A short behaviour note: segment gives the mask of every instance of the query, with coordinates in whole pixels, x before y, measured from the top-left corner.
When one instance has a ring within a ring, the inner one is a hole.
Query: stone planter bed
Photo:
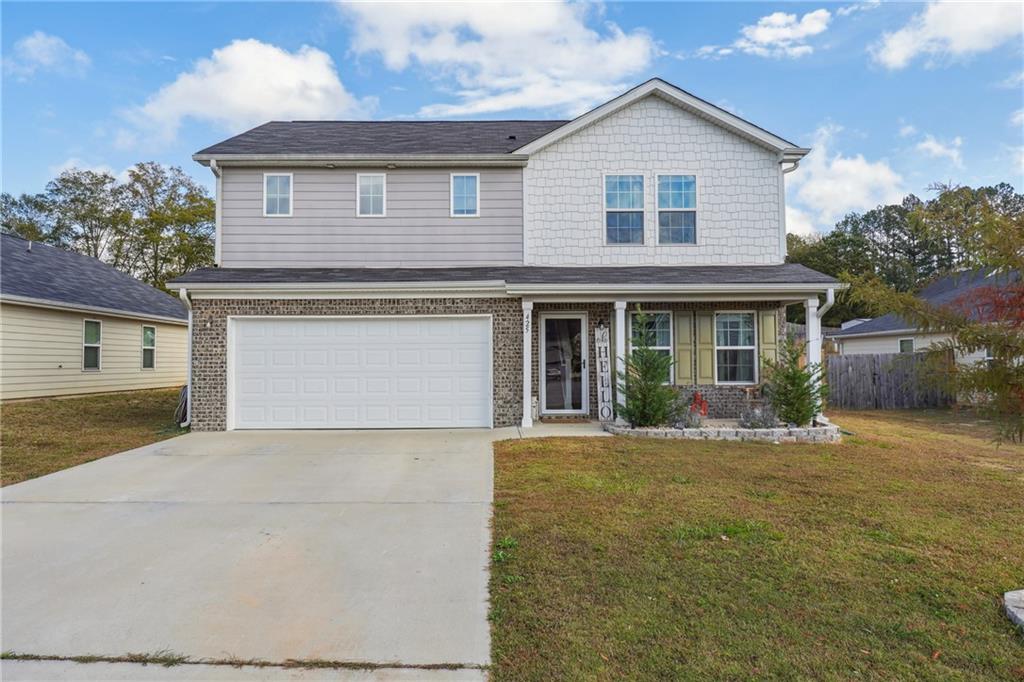
[[[625,435],[638,437],[675,439],[753,441],[776,443],[831,443],[840,441],[840,429],[833,424],[800,428],[781,427],[777,428],[752,429],[742,428],[734,422],[730,424],[720,420],[700,428],[688,429],[669,427],[654,427],[636,428],[607,422],[603,425],[605,430],[615,435]]]

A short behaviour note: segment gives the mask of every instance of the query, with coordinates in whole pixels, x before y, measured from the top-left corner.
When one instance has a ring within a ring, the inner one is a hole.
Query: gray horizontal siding
[[[263,217],[263,169],[223,169],[221,207],[221,258],[224,267],[299,267],[489,265],[515,265],[522,264],[523,240],[522,173],[520,169],[465,169],[480,174],[480,216],[475,218],[454,218],[450,216],[450,169],[398,169],[394,170],[301,168],[279,171],[293,173],[293,215],[289,217]],[[386,217],[356,217],[356,173],[387,172]]]

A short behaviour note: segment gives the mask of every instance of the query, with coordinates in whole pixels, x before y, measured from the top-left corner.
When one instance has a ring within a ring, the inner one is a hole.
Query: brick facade
[[[216,431],[226,429],[227,365],[227,316],[280,315],[399,315],[490,314],[493,318],[493,393],[495,426],[519,425],[522,415],[522,300],[514,298],[338,299],[306,299],[284,300],[256,299],[199,299],[193,300],[192,426],[196,431]],[[611,338],[614,346],[614,311],[612,303],[538,303],[534,306],[532,330],[533,396],[538,399],[542,370],[540,366],[540,315],[545,312],[586,312],[588,320],[588,372],[590,417],[597,419],[596,360],[594,342],[595,327],[602,322],[612,328]],[[711,418],[736,417],[749,399],[750,388],[738,386],[679,386],[684,395],[699,389],[709,401]],[[664,302],[639,303],[642,310],[669,310],[675,313],[699,310],[760,310],[778,308],[780,317],[779,329],[783,330],[784,311],[777,302],[668,303]],[[637,304],[631,303],[628,310],[635,310]]]
[[[507,298],[459,298],[425,299],[306,299],[284,300],[244,299],[193,299],[193,330],[192,427],[198,431],[217,431],[226,429],[227,349],[227,316],[242,315],[359,315],[490,314],[493,318],[493,397],[495,426],[519,425],[522,415],[522,313],[520,300]]]

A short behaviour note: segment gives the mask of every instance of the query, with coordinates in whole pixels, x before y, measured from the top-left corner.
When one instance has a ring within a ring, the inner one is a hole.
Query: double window
[[[452,217],[474,217],[479,216],[479,174],[451,174],[450,200]]]
[[[658,235],[658,244],[696,244],[696,175],[659,175],[657,179]]]
[[[364,174],[360,172],[357,176],[357,217],[382,217],[386,215],[386,176],[382,173]]]
[[[606,223],[606,240],[608,244],[642,244],[644,240],[644,175],[606,175],[604,187]]]
[[[635,347],[638,343],[643,343],[652,350],[669,358],[673,358],[672,319],[670,312],[643,312],[641,313],[632,313],[630,319],[630,332],[631,344]],[[671,383],[672,375],[671,365],[664,383]]]
[[[156,336],[156,328],[153,326],[142,326],[142,369],[155,369]]]
[[[266,173],[264,177],[264,216],[288,217],[292,215],[292,173],[282,173],[278,174]]]
[[[716,313],[715,320],[716,381],[721,384],[751,384],[756,382],[756,347],[755,314],[751,312]]]
[[[101,367],[102,323],[98,320],[84,320],[83,329],[83,356],[82,369],[88,371],[99,371]]]

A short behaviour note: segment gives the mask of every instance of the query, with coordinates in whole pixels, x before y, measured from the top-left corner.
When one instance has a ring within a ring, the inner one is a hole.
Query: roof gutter
[[[94,306],[89,306],[44,299],[8,294],[0,294],[0,302],[43,308],[74,312],[85,312],[113,317],[162,322],[181,325],[187,324],[186,320],[174,317],[158,315]]]
[[[196,153],[191,158],[203,165],[218,164],[222,166],[263,166],[358,167],[427,167],[471,165],[481,167],[525,167],[529,157],[525,154],[413,154],[405,155],[383,154],[210,154]]]

